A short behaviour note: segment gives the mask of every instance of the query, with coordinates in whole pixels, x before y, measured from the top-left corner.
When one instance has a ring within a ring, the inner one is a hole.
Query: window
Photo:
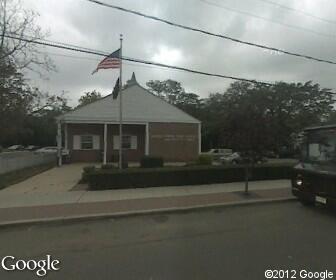
[[[127,135],[123,135],[122,148],[125,149],[131,149],[131,136]]]
[[[122,148],[125,149],[133,149],[131,150],[137,149],[137,136],[131,135],[123,135]],[[118,150],[119,148],[119,137],[120,136],[117,135],[113,136],[113,148],[114,150]]]
[[[329,130],[318,130],[309,132],[306,139],[306,153],[305,153],[307,161],[330,163],[336,163],[336,131],[334,128]]]
[[[93,149],[93,136],[91,135],[82,135],[81,138],[81,139],[80,145],[81,149],[87,150],[85,149]]]

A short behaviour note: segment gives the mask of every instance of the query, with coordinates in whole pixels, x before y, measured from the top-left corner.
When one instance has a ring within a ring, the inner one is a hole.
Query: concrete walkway
[[[77,184],[81,177],[83,167],[89,164],[86,163],[78,163],[74,164],[64,165],[61,167],[55,167],[51,169],[34,176],[26,180],[14,185],[12,185],[0,191],[0,196],[6,195],[25,194],[34,194],[32,193],[48,194],[63,193],[68,191],[72,188]]]
[[[152,188],[119,190],[95,191],[74,191],[47,193],[40,192],[0,194],[0,226],[6,226],[16,224],[30,224],[44,222],[51,222],[67,220],[82,220],[116,216],[168,211],[175,211],[207,207],[253,203],[280,201],[292,200],[292,198],[289,180],[275,180],[271,181],[260,181],[250,182],[249,195],[244,194],[244,183],[237,183],[206,185]]]
[[[129,215],[150,213],[167,212],[196,209],[200,208],[209,207],[227,206],[258,203],[282,202],[294,199],[289,188],[281,188],[279,189],[264,189],[251,191],[248,196],[239,191],[233,192],[209,193],[184,195],[180,196],[168,196],[130,199],[117,199],[108,201],[84,202],[85,201],[71,203],[40,206],[0,208],[0,226],[23,225],[29,225],[37,223],[48,222],[79,221]]]
[[[45,206],[49,205],[98,202],[119,201],[137,199],[172,197],[178,197],[194,195],[219,194],[224,193],[235,192],[244,190],[244,182],[237,182],[235,183],[216,184],[187,186],[144,188],[128,189],[116,190],[94,191],[80,190],[82,191],[70,191],[50,190],[43,193],[44,188],[41,188],[40,191],[34,191],[23,193],[17,193],[13,192],[7,193],[0,192],[0,208],[38,206]],[[249,183],[249,190],[254,191],[258,190],[289,189],[290,187],[290,180],[270,180],[268,181],[254,181]]]

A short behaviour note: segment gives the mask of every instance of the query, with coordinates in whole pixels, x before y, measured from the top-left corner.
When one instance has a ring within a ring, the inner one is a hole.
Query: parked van
[[[325,205],[336,206],[336,124],[334,125],[324,126],[311,128],[307,128],[304,132],[304,141],[302,147],[302,154],[300,163],[294,167],[294,172],[292,180],[292,193],[304,204],[311,204],[320,203]]]

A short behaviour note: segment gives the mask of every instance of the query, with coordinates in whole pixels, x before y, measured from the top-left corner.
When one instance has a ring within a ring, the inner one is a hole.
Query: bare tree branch
[[[24,9],[21,4],[21,0],[0,0],[0,37],[0,60],[9,59],[15,62],[16,67],[21,70],[27,69],[36,72],[42,77],[42,72],[46,71],[47,72],[57,70],[51,59],[47,55],[40,53],[41,46],[37,46],[29,43],[40,39],[44,39],[47,35],[44,31],[43,33],[40,27],[36,24],[36,20],[39,15],[36,12]],[[14,35],[20,39],[12,39],[4,37],[6,34]],[[30,42],[22,41],[21,38],[27,39],[28,36]]]

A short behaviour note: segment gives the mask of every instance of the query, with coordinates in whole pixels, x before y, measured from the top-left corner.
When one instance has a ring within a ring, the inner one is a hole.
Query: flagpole
[[[123,140],[122,125],[122,46],[123,36],[124,35],[120,34],[120,50],[119,54],[120,64],[120,71],[119,84],[120,82],[119,89],[119,102],[120,100],[119,109],[119,151],[119,169],[122,169],[122,144]]]

